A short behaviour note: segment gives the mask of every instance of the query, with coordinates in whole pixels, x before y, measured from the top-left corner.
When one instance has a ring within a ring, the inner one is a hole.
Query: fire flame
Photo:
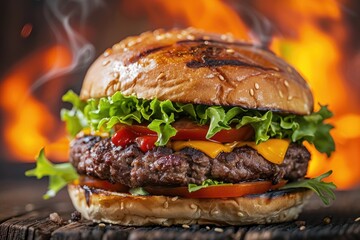
[[[14,158],[24,161],[33,162],[34,158],[42,147],[46,146],[49,157],[55,160],[63,161],[67,158],[68,150],[68,142],[64,128],[59,128],[62,124],[59,120],[58,115],[53,115],[47,105],[42,102],[35,97],[30,90],[34,80],[38,79],[46,73],[57,68],[61,68],[71,63],[71,54],[68,49],[60,45],[56,45],[36,52],[20,62],[7,74],[1,84],[0,107],[4,109],[6,113],[4,132],[5,138],[5,143],[12,154]],[[54,94],[55,90],[50,93]]]
[[[325,155],[318,153],[312,146],[307,145],[312,154],[308,176],[313,177],[332,169],[335,173],[327,180],[335,182],[340,189],[354,187],[360,183],[360,163],[357,159],[360,155],[360,106],[356,94],[347,81],[341,69],[345,57],[344,45],[349,34],[344,22],[339,1],[283,1],[277,0],[265,5],[263,1],[253,1],[251,6],[276,27],[272,29],[273,35],[270,47],[273,51],[284,58],[296,68],[307,80],[313,91],[316,103],[327,104],[335,115],[330,121],[336,128],[332,131],[336,144],[336,151],[328,160]],[[67,160],[68,141],[63,127],[59,128],[59,121],[58,116],[52,114],[46,105],[28,92],[34,80],[53,68],[59,68],[71,64],[71,53],[64,46],[56,45],[37,52],[20,62],[6,75],[1,84],[0,107],[4,109],[7,115],[4,129],[6,144],[14,158],[24,161],[33,161],[33,157],[44,145],[50,158],[60,160]],[[152,22],[160,23],[164,26],[168,26],[171,18],[171,25],[184,27],[191,26],[218,33],[232,33],[235,37],[247,40],[254,40],[248,22],[241,18],[236,8],[220,0],[195,0],[173,1],[161,0],[149,1],[143,0],[141,4]],[[332,24],[326,26],[320,25],[323,19]],[[159,14],[159,7],[163,11]]]
[[[298,70],[307,80],[312,89],[316,103],[328,104],[335,116],[329,122],[336,127],[332,132],[336,145],[336,151],[329,160],[323,155],[317,152],[312,146],[308,146],[312,154],[312,158],[308,173],[309,176],[317,176],[322,173],[331,169],[335,171],[329,179],[333,181],[341,188],[347,188],[359,184],[360,170],[360,162],[356,160],[360,153],[359,147],[360,141],[360,108],[355,96],[357,95],[352,88],[348,86],[341,70],[344,54],[344,50],[341,48],[344,43],[344,38],[347,36],[338,3],[334,1],[329,1],[324,4],[320,2],[316,3],[308,1],[287,1],[281,6],[287,8],[289,19],[282,16],[281,21],[291,24],[291,19],[301,19],[301,22],[293,22],[296,30],[296,36],[292,38],[282,38],[276,37],[273,42],[272,49],[297,68]],[[324,30],[319,28],[317,22],[322,18],[326,18],[333,23],[330,29]],[[279,13],[273,12],[277,17]]]

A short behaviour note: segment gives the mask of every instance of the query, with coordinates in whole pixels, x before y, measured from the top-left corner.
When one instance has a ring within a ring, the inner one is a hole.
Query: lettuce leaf
[[[73,167],[70,163],[53,164],[45,157],[44,150],[42,148],[36,160],[36,168],[25,172],[25,176],[34,176],[38,179],[42,179],[45,175],[49,177],[49,184],[47,193],[42,197],[45,199],[56,196],[56,193],[68,184],[77,179],[78,179],[78,175]]]
[[[133,188],[129,190],[130,193],[135,196],[146,196],[150,194],[145,190],[145,189],[141,187],[136,187],[138,188]]]
[[[231,183],[225,183],[221,181],[218,181],[210,179],[205,179],[200,185],[194,184],[192,183],[188,184],[188,189],[189,193],[194,192],[207,187],[210,186],[216,186],[227,185],[231,185]]]
[[[134,96],[124,96],[120,92],[116,92],[113,96],[96,99],[90,99],[86,102],[81,100],[74,92],[70,91],[63,96],[63,101],[71,103],[73,106],[71,110],[62,109],[61,114],[62,120],[66,122],[67,129],[70,134],[74,136],[85,127],[89,127],[93,130],[111,131],[114,125],[120,123],[130,125],[134,123],[147,123],[149,128],[157,133],[158,137],[156,144],[158,146],[162,146],[166,145],[170,138],[176,134],[176,130],[171,124],[181,118],[188,118],[200,125],[208,124],[209,128],[206,137],[210,138],[220,131],[225,129],[229,129],[234,126],[237,128],[247,125],[251,125],[254,129],[255,133],[255,140],[257,144],[266,141],[270,138],[287,138],[294,142],[298,142],[307,141],[315,146],[318,151],[325,153],[329,156],[335,149],[335,144],[330,134],[330,130],[334,127],[324,121],[331,117],[332,113],[328,110],[327,106],[321,106],[319,111],[306,116],[301,116],[292,114],[286,115],[270,111],[261,111],[245,109],[238,107],[212,106],[191,104],[174,103],[169,100],[161,101],[157,99],[149,100],[139,99]]]
[[[336,190],[336,185],[332,182],[327,182],[321,181],[325,178],[331,175],[332,174],[332,170],[329,171],[315,178],[310,179],[306,179],[294,182],[289,183],[279,189],[301,188],[306,188],[310,189],[316,193],[318,195],[325,205],[329,205],[330,201],[331,200],[335,200],[336,197],[333,191],[335,188]]]

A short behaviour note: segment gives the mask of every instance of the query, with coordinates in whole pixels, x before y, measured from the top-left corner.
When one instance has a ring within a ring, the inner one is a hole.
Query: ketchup
[[[136,132],[131,129],[127,127],[122,127],[113,135],[112,139],[111,139],[114,145],[124,147],[131,143],[136,143],[140,149],[144,152],[148,151],[154,148],[155,147],[155,143],[157,140],[157,136],[149,135],[143,135],[140,133]]]

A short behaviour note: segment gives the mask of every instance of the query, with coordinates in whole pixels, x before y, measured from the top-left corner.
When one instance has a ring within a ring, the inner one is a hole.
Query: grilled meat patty
[[[288,149],[284,160],[281,165],[277,165],[270,162],[265,159],[255,150],[247,146],[235,148],[232,152],[219,154],[216,158],[212,158],[200,151],[190,148],[185,148],[175,153],[171,148],[165,147],[156,147],[152,150],[144,153],[138,148],[136,144],[132,144],[124,148],[115,146],[112,142],[110,138],[103,138],[96,136],[86,136],[74,139],[71,143],[70,161],[77,170],[78,173],[95,177],[113,182],[125,184],[130,187],[151,186],[186,186],[190,183],[194,183],[199,184],[206,179],[210,179],[232,183],[236,183],[247,181],[269,180],[275,183],[281,179],[296,180],[305,176],[310,158],[310,154],[306,148],[302,145],[291,143]]]

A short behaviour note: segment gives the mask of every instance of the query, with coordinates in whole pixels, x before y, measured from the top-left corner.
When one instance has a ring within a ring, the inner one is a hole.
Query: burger
[[[313,96],[307,83],[294,68],[266,48],[234,39],[231,35],[219,35],[191,28],[187,29],[158,30],[127,38],[108,49],[94,62],[86,74],[80,94],[69,91],[63,97],[63,101],[71,103],[72,108],[62,110],[61,114],[71,137],[69,163],[54,165],[47,160],[42,149],[37,159],[37,168],[26,173],[30,176],[50,176],[50,187],[45,197],[50,197],[67,184],[69,194],[75,207],[86,219],[117,224],[138,226],[146,225],[203,224],[230,225],[259,224],[289,221],[297,218],[304,204],[314,191],[325,203],[334,198],[334,184],[321,181],[331,173],[330,171],[314,179],[305,178],[311,154],[302,143],[309,142],[320,152],[330,155],[335,149],[330,132],[332,126],[325,121],[333,115],[326,106],[319,105],[318,111],[314,112]]]

